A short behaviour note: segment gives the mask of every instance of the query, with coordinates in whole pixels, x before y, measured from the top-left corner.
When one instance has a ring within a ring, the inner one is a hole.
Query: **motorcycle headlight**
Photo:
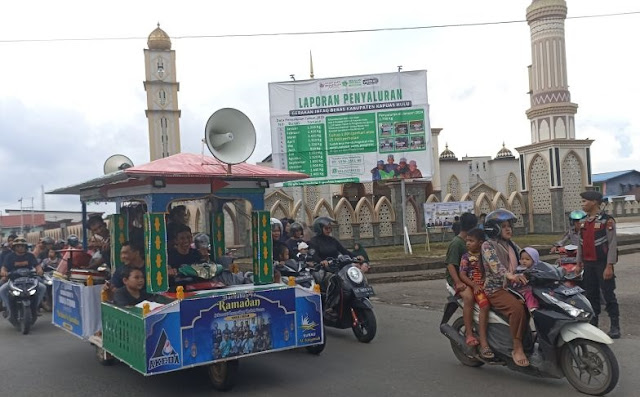
[[[585,311],[567,303],[560,300],[552,296],[547,293],[543,292],[542,295],[551,302],[556,305],[563,309],[566,313],[573,317],[580,318],[588,318],[590,314]]]
[[[35,295],[36,291],[36,289],[33,289],[29,291],[29,295],[31,296]]]
[[[355,267],[350,267],[347,271],[347,275],[351,281],[357,284],[361,283],[362,282],[364,277],[363,276],[362,272],[358,268],[354,266]]]

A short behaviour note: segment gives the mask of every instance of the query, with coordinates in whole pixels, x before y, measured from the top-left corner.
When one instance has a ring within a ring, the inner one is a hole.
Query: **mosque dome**
[[[171,50],[171,42],[170,38],[166,32],[160,28],[160,24],[158,22],[157,28],[150,33],[147,44],[149,49],[154,50]]]
[[[506,148],[504,141],[502,147],[499,151],[496,156],[496,160],[497,159],[514,158],[514,156],[510,150]]]
[[[456,161],[458,160],[455,154],[448,148],[448,144],[445,145],[445,150],[440,154],[439,159],[442,160],[452,160]]]

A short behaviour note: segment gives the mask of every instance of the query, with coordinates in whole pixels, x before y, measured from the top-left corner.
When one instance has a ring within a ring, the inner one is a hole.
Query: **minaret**
[[[572,103],[569,90],[565,42],[564,23],[568,12],[565,0],[534,0],[527,10],[526,16],[531,32],[532,65],[529,66],[529,82],[530,108],[525,112],[530,122],[531,144],[517,149],[520,154],[522,190],[523,196],[527,197],[529,210],[529,226],[531,231],[540,232],[561,232],[567,227],[566,214],[581,207],[579,193],[591,184],[590,146],[593,140],[575,140],[575,115],[579,105]]]
[[[171,41],[167,33],[162,30],[159,24],[157,28],[151,32],[148,38],[148,49],[144,49],[145,61],[145,76],[144,87],[147,94],[147,108],[145,112],[148,119],[149,129],[150,161],[176,154],[180,152],[180,133],[179,120],[181,113],[178,107],[178,101],[177,94],[179,90],[179,84],[176,79],[176,72],[175,51],[171,50]]]

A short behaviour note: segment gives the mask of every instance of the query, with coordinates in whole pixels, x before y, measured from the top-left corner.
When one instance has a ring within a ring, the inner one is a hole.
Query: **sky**
[[[138,165],[149,161],[143,48],[147,47],[146,38],[158,23],[172,38],[172,49],[176,51],[182,152],[201,153],[206,120],[217,109],[233,106],[249,116],[257,130],[257,147],[248,162],[258,162],[271,153],[268,82],[287,81],[292,73],[299,79],[309,79],[309,51],[312,55],[316,79],[396,71],[400,64],[404,70],[427,70],[431,126],[442,128],[439,152],[447,145],[458,156],[495,155],[504,143],[510,149],[530,143],[530,128],[525,112],[529,107],[527,67],[531,62],[530,33],[527,22],[493,25],[352,33],[230,38],[186,38],[192,36],[371,29],[524,20],[530,0],[494,0],[486,3],[473,0],[436,1],[432,0],[383,2],[326,0],[322,2],[285,1],[120,1],[25,1],[5,3],[0,18],[0,138],[0,209],[20,209],[19,198],[41,209],[41,191],[75,184],[102,175],[104,159],[121,152]],[[596,139],[592,146],[593,173],[640,168],[640,120],[635,93],[640,92],[640,54],[634,40],[640,36],[640,14],[622,16],[570,19],[565,22],[568,77],[573,102],[579,105],[576,121],[576,138]],[[569,17],[640,11],[637,1],[568,0]],[[79,210],[78,196],[46,195],[46,209]],[[24,39],[97,38],[93,40],[28,42]]]

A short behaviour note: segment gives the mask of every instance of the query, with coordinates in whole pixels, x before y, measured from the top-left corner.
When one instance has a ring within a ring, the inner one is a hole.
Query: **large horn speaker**
[[[226,164],[237,164],[246,161],[254,151],[256,142],[256,135],[254,126],[248,117],[243,113],[238,110],[231,108],[224,108],[217,111],[211,115],[206,124],[205,131],[205,140],[208,147],[214,157]]]
[[[103,170],[105,175],[121,170],[132,167],[133,163],[127,156],[120,154],[115,154],[107,158],[103,166]]]

